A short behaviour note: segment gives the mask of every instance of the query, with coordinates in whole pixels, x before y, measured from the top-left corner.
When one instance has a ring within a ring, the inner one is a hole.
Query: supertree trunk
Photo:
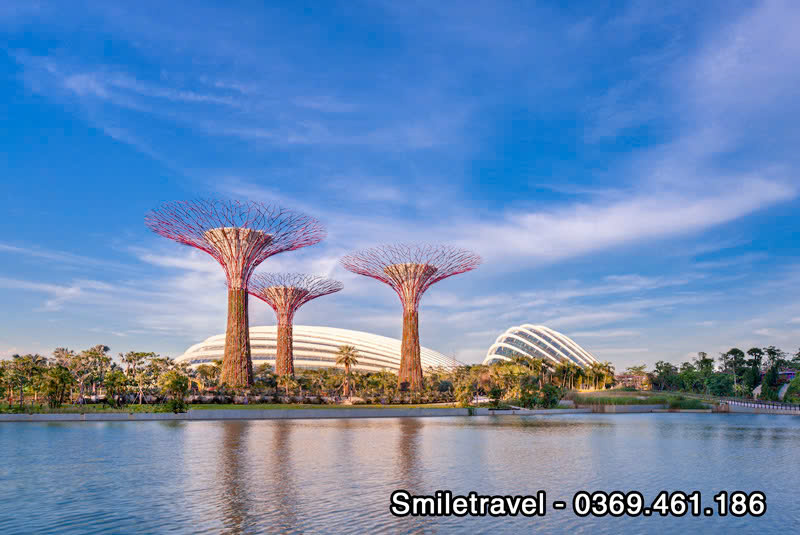
[[[294,376],[293,356],[293,340],[292,336],[293,332],[293,328],[291,319],[288,314],[280,314],[278,319],[277,332],[276,375],[283,376],[287,375]]]
[[[223,365],[221,372],[220,382],[234,388],[247,388],[252,384],[253,380],[252,364],[250,352],[248,308],[248,293],[246,289],[236,288],[228,288],[228,314]]]
[[[418,317],[418,310],[404,310],[403,317],[403,327],[401,351],[401,358],[398,381],[398,386],[402,387],[405,382],[408,390],[417,391],[421,389],[423,378],[420,351],[420,343]]]

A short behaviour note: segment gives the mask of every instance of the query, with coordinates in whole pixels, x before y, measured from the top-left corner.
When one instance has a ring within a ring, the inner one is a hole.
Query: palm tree
[[[604,375],[604,387],[605,389],[605,384],[609,379],[613,380],[615,372],[615,367],[609,361],[605,361],[602,363]]]
[[[38,354],[32,354],[25,357],[28,361],[27,370],[29,383],[34,392],[34,403],[38,402],[38,396],[39,388],[41,385],[41,378],[48,364],[48,359]]]
[[[350,385],[351,367],[358,365],[358,352],[354,346],[344,345],[339,347],[337,354],[336,364],[344,366],[345,374],[343,395],[351,398]]]
[[[578,367],[577,368],[575,373],[575,377],[577,380],[578,387],[579,389],[583,388],[583,384],[584,380],[588,378],[587,372],[584,368]]]

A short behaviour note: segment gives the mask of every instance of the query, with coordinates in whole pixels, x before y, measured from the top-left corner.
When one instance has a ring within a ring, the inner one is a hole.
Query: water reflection
[[[395,466],[396,480],[404,485],[404,488],[412,494],[423,494],[425,490],[423,475],[424,471],[419,459],[420,441],[420,434],[423,424],[419,419],[399,419],[398,424],[398,435],[396,443]]]
[[[244,532],[246,524],[248,498],[246,484],[246,462],[247,458],[246,443],[250,423],[246,422],[230,421],[220,424],[222,436],[218,453],[218,460],[216,464],[217,478],[221,492],[221,511],[225,528],[224,533],[228,535],[238,535]]]
[[[430,533],[520,533],[536,529],[549,532],[610,533],[686,533],[773,532],[800,523],[800,511],[794,502],[794,462],[800,453],[800,419],[787,416],[761,417],[671,414],[612,415],[592,414],[539,417],[496,417],[294,421],[147,423],[37,425],[24,423],[0,425],[0,449],[8,462],[0,464],[0,481],[6,492],[0,504],[0,533],[90,534],[95,533]],[[651,499],[662,489],[703,492],[704,500],[722,489],[761,490],[767,494],[768,513],[760,518],[577,518],[569,511],[531,520],[520,518],[393,518],[389,513],[389,494],[400,487],[416,494],[430,494],[441,488],[457,493],[514,494],[546,490],[550,499],[570,499],[578,489],[638,490]],[[75,491],[64,493],[65,484]]]
[[[298,520],[296,510],[298,499],[298,491],[294,466],[294,457],[297,453],[292,448],[292,438],[295,428],[293,421],[279,421],[274,422],[271,426],[272,439],[263,464],[267,483],[265,493],[269,501],[268,507],[272,514],[271,520],[277,530],[286,533],[296,526]]]

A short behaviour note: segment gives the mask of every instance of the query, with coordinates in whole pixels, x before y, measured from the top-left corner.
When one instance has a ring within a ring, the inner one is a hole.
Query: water
[[[564,416],[274,421],[0,424],[0,533],[231,533],[436,533],[469,532],[515,533],[537,529],[560,533],[657,533],[790,532],[800,519],[796,497],[800,451],[800,417],[760,415],[658,414],[601,415],[577,414]],[[577,518],[570,509],[555,512],[549,505],[558,498],[571,502],[572,493],[581,490],[639,490],[650,500],[661,490],[701,490],[705,507],[718,490],[764,490],[769,508],[763,517]],[[458,494],[531,494],[542,488],[548,493],[548,516],[531,518],[393,518],[389,512],[389,494],[400,487],[421,495],[447,488]]]

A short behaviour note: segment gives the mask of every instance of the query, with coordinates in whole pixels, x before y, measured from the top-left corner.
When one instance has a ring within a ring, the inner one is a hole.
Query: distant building
[[[619,374],[615,376],[615,380],[618,386],[634,388],[638,390],[645,390],[651,388],[646,375],[630,374]]]
[[[523,324],[519,326],[509,328],[497,338],[495,342],[489,349],[483,363],[488,365],[500,361],[510,361],[516,356],[524,356],[541,359],[552,367],[562,363],[573,363],[581,368],[585,368],[599,361],[590,353],[567,336],[542,325]]]
[[[293,351],[295,368],[317,369],[322,368],[338,368],[336,361],[338,348],[343,345],[353,345],[358,352],[358,364],[352,368],[358,371],[370,372],[385,371],[399,372],[401,345],[400,340],[364,332],[330,327],[293,325]],[[250,328],[251,352],[254,367],[263,364],[268,364],[274,367],[277,348],[277,327],[273,326],[256,326]],[[210,337],[187,349],[184,354],[175,359],[179,362],[186,362],[193,367],[203,364],[209,364],[216,360],[222,360],[224,349],[225,333]],[[450,368],[464,365],[454,359],[423,346],[420,351],[423,369],[439,367]]]

